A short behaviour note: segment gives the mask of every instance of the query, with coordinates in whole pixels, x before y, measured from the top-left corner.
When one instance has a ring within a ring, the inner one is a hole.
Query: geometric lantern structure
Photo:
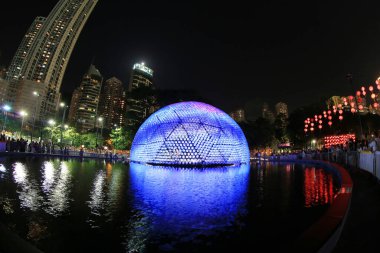
[[[136,134],[132,144],[130,155],[130,161],[144,164],[170,166],[187,167],[199,167],[222,166],[248,164],[250,159],[248,145],[243,132],[237,123],[226,113],[210,105],[204,103],[191,101],[172,104],[162,108],[150,116],[141,126]]]

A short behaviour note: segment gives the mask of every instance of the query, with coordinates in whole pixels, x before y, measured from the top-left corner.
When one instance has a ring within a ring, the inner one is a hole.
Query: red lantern
[[[304,130],[305,134],[308,130],[306,127]]]
[[[351,112],[354,113],[356,112],[356,109],[355,108],[351,108]]]
[[[306,120],[303,122],[306,124],[309,122]]]
[[[364,106],[363,108],[363,105],[359,105],[358,109],[359,107],[359,110],[363,110]]]
[[[322,125],[319,125],[318,128],[321,129],[322,129]]]
[[[329,120],[328,125],[331,126],[332,124],[331,120],[330,122]]]
[[[366,94],[366,92],[364,91],[362,93],[364,97]]]
[[[347,106],[349,104],[346,102],[344,102],[344,105]]]
[[[343,120],[343,116],[339,116],[339,120]]]
[[[377,87],[378,90],[380,90],[380,84],[378,84]]]
[[[320,119],[318,123],[321,124],[324,122],[321,120]]]
[[[362,91],[365,91],[365,87],[363,85],[361,88]]]
[[[332,116],[328,116],[328,120],[332,120]]]
[[[375,99],[376,98],[376,94],[372,93],[371,96],[372,99]]]
[[[358,90],[356,93],[356,96],[360,96],[361,94],[360,90],[359,92]]]
[[[378,108],[379,104],[378,103],[374,103],[373,106],[374,108]]]
[[[310,131],[314,131],[314,128],[312,127],[311,126]]]
[[[321,119],[322,119],[322,115],[319,115],[318,118]]]
[[[348,100],[353,100],[355,98],[352,96],[347,97],[350,99]]]
[[[338,104],[338,108],[342,108],[342,104]]]
[[[305,128],[308,128],[308,125],[306,123]]]
[[[369,86],[369,91],[373,92],[372,91],[374,90],[373,86]]]
[[[353,102],[351,102],[350,105],[351,107],[355,107],[355,103]]]
[[[331,114],[331,110],[329,110],[326,112],[330,115]]]
[[[343,114],[343,110],[339,110],[339,114]]]
[[[314,125],[314,123],[313,123],[310,124],[312,128]]]

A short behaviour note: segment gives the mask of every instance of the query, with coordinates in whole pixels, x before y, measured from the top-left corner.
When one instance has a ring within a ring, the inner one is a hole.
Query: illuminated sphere
[[[190,166],[219,166],[245,164],[250,162],[249,150],[246,139],[239,125],[226,113],[210,105],[199,102],[180,102],[164,107],[150,116],[140,127],[132,143],[130,159],[133,162],[155,165]]]

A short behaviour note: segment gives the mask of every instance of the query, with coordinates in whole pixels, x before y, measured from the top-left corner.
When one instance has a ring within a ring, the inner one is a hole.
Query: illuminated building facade
[[[81,96],[81,88],[79,87],[77,87],[73,92],[70,104],[68,116],[68,121],[72,124],[74,123],[75,125],[76,117],[76,113],[78,109],[79,101],[79,100]]]
[[[234,119],[236,122],[241,123],[239,122],[244,122],[245,120],[245,113],[244,109],[239,109],[234,111],[229,114],[233,120]]]
[[[78,93],[79,93],[78,105],[77,110],[74,117],[75,125],[80,132],[85,132],[94,128],[95,126],[98,115],[98,109],[100,93],[103,79],[101,74],[97,68],[93,65],[91,65],[87,73],[83,77]]]
[[[269,105],[266,103],[264,103],[262,109],[262,117],[272,123],[275,121],[275,117],[274,113],[270,110]]]
[[[126,93],[123,87],[123,83],[115,77],[113,77],[105,81],[101,94],[99,109],[99,114],[103,117],[104,121],[104,128],[110,129],[116,125],[120,127],[125,125],[126,109]]]
[[[286,116],[287,119],[288,117],[288,108],[287,104],[283,103],[284,102],[280,102],[275,105],[276,116],[279,116],[277,115],[282,114]]]
[[[179,102],[165,107],[154,113],[142,124],[134,138],[131,149],[131,161],[134,162],[155,165],[190,166],[213,166],[245,164],[249,163],[250,155],[246,139],[238,124],[227,114],[220,110],[208,104],[197,102]]]
[[[98,1],[99,0],[60,0],[55,6],[47,18],[38,17],[32,24],[17,51],[9,68],[7,78],[10,82],[10,87],[8,95],[8,100],[13,103],[16,110],[23,108],[23,100],[18,98],[19,94],[14,92],[22,90],[29,91],[29,88],[24,90],[21,86],[26,84],[35,86],[43,86],[46,93],[41,96],[41,102],[39,110],[40,119],[44,119],[49,116],[54,116],[58,108],[58,103],[60,99],[60,89],[65,71],[76,42],[85,24]],[[24,97],[33,98],[32,94],[20,94]],[[28,82],[22,82],[22,80],[28,80]]]
[[[127,125],[131,126],[140,123],[148,116],[150,108],[147,98],[140,98],[129,96],[127,99]],[[153,70],[148,67],[143,63],[138,63],[133,66],[133,68],[128,89],[130,94],[135,90],[142,87],[153,88]]]

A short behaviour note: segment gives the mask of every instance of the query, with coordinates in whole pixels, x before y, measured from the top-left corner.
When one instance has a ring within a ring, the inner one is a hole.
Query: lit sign
[[[133,70],[137,69],[142,71],[150,75],[151,76],[153,76],[153,70],[145,66],[144,63],[140,63],[142,64],[134,64],[133,69]]]

